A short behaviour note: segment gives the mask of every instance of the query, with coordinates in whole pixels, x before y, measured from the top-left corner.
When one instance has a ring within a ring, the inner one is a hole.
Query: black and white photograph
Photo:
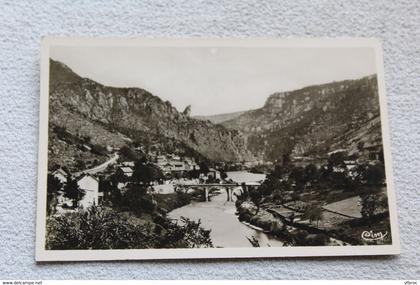
[[[375,39],[191,40],[45,38],[42,45],[39,165],[38,173],[37,260],[81,260],[270,257],[294,256],[399,254],[399,246],[383,73],[381,44]]]

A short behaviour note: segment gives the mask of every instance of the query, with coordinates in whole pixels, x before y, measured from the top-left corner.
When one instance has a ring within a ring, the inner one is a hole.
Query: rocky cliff
[[[277,93],[270,95],[262,108],[246,112],[232,119],[221,123],[226,127],[240,131],[247,137],[249,149],[260,159],[274,161],[279,160],[285,154],[297,156],[312,155],[323,155],[332,150],[339,148],[347,148],[350,152],[355,150],[360,143],[381,143],[381,128],[379,116],[379,100],[376,75],[372,75],[358,80],[350,80],[309,87],[289,92]]]
[[[69,132],[87,134],[97,143],[105,145],[112,144],[119,146],[124,143],[120,133],[131,139],[150,143],[178,145],[196,151],[210,160],[225,161],[253,160],[253,155],[247,150],[246,141],[238,130],[228,129],[223,126],[214,124],[209,121],[204,121],[191,118],[185,113],[178,112],[168,101],[164,102],[158,97],[140,88],[115,88],[102,85],[92,80],[79,76],[62,63],[50,60],[50,124],[65,127]]]

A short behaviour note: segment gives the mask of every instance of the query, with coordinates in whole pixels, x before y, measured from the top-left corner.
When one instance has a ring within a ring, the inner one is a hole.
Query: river
[[[168,213],[168,217],[175,220],[179,220],[181,216],[196,221],[200,220],[203,228],[211,230],[210,236],[215,247],[252,247],[251,243],[248,241],[247,237],[251,238],[253,237],[259,241],[260,246],[282,246],[282,242],[269,236],[263,232],[250,227],[240,222],[235,214],[236,210],[235,204],[231,201],[227,202],[227,194],[222,190],[220,194],[211,197],[211,201],[207,202],[198,202],[194,201],[190,204],[176,209]],[[228,177],[238,183],[247,182],[255,182],[265,178],[265,174],[256,174],[236,171],[234,172],[227,172]]]

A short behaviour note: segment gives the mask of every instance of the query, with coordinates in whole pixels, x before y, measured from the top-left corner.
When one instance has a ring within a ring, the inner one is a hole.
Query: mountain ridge
[[[221,123],[225,127],[241,131],[247,139],[251,151],[261,160],[278,161],[286,154],[298,156],[311,154],[318,155],[323,155],[335,147],[349,148],[351,152],[355,150],[355,144],[381,140],[380,120],[375,121],[372,135],[362,138],[352,144],[347,143],[340,137],[352,130],[357,130],[366,127],[372,119],[379,116],[379,99],[376,75],[370,75],[359,79],[342,81],[310,86],[291,91],[274,93],[268,97],[263,107],[246,112],[232,119]]]
[[[50,60],[50,126],[64,127],[71,133],[80,137],[90,136],[94,144],[111,145],[118,148],[127,143],[126,137],[163,151],[192,153],[210,160],[224,162],[239,162],[243,161],[278,162],[285,155],[299,156],[306,155],[324,155],[335,148],[347,148],[353,152],[361,143],[372,144],[381,142],[381,127],[379,113],[379,100],[376,75],[355,79],[310,86],[291,91],[274,93],[268,96],[263,107],[252,110],[206,116],[189,117],[190,107],[181,113],[168,101],[164,101],[160,98],[141,88],[121,88],[105,86],[90,79],[81,77],[63,63]]]
[[[160,98],[141,88],[120,88],[105,86],[87,78],[80,77],[64,64],[51,59],[50,64],[50,123],[59,126],[63,126],[74,132],[82,130],[84,122],[89,122],[91,128],[98,129],[98,125],[111,132],[120,132],[133,139],[144,142],[149,140],[164,141],[166,145],[160,147],[184,146],[190,150],[194,150],[210,160],[229,161],[252,160],[254,156],[246,149],[246,142],[240,132],[204,121],[197,120],[177,111],[169,101],[164,101]],[[79,118],[76,123],[71,121]],[[83,132],[90,132],[86,128]]]

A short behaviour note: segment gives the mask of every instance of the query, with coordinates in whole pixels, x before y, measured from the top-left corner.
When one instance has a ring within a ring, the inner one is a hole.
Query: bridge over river
[[[248,182],[244,183],[229,183],[197,184],[183,184],[179,183],[174,185],[175,190],[176,192],[181,191],[187,193],[191,190],[199,190],[203,191],[203,200],[206,202],[210,201],[210,193],[214,191],[221,190],[225,190],[227,194],[227,201],[233,201],[233,195],[235,190],[248,191],[250,187],[259,187],[261,184],[258,182]]]

